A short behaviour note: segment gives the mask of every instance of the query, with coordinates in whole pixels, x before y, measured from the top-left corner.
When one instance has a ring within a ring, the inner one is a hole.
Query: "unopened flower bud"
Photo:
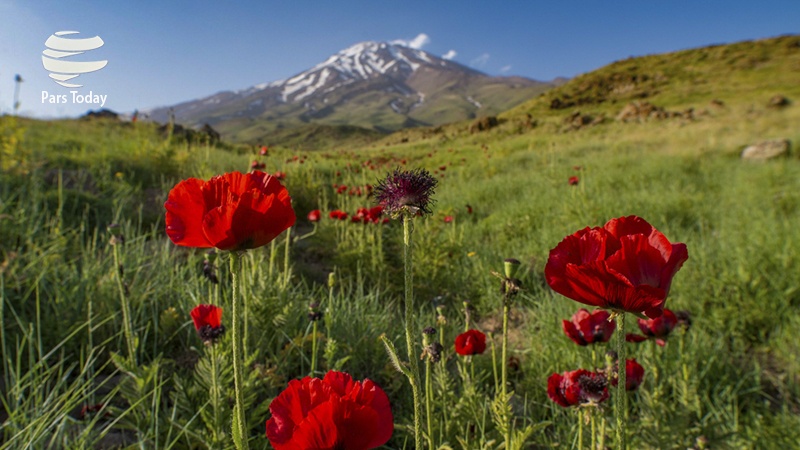
[[[330,272],[328,276],[328,287],[331,288],[335,287],[336,283],[336,277],[334,272]]]
[[[520,261],[514,258],[508,258],[504,260],[504,270],[506,278],[513,279],[520,265]]]

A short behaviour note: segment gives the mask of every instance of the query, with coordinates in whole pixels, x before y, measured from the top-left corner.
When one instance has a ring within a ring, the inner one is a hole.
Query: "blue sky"
[[[107,96],[105,107],[121,112],[166,105],[285,78],[310,68],[343,48],[365,40],[414,42],[422,49],[436,55],[453,55],[453,60],[493,75],[519,75],[545,81],[559,76],[572,77],[620,59],[708,45],[800,33],[800,0],[722,1],[700,0],[644,1],[521,1],[491,2],[438,0],[392,2],[380,0],[328,1],[319,0],[230,2],[190,1],[78,1],[0,0],[0,113],[10,113],[13,107],[14,75],[18,73],[25,79],[20,92],[21,114],[42,117],[76,116],[99,105],[74,104],[70,90]],[[79,37],[101,36],[106,45],[76,58],[109,60],[106,68],[77,78],[85,86],[73,90],[55,84],[41,64],[45,42],[51,34],[65,30],[81,31]],[[67,103],[52,104],[42,100],[42,92],[67,96]]]

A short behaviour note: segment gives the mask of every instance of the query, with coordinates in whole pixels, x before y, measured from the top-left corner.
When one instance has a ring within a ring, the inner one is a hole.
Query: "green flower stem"
[[[506,450],[511,448],[511,433],[510,416],[507,412],[508,408],[509,397],[507,395],[507,367],[508,357],[507,353],[508,343],[508,321],[510,308],[508,299],[504,299],[503,314],[503,331],[501,357],[501,389],[503,398],[506,403],[506,408],[504,408],[506,432],[504,438]]]
[[[625,450],[627,446],[626,438],[625,419],[627,407],[626,382],[625,326],[625,312],[619,312],[616,318],[617,323],[615,340],[618,365],[618,382],[615,394],[616,438],[617,442],[617,448],[620,450]]]
[[[211,395],[213,411],[213,418],[214,428],[212,431],[212,435],[214,443],[219,443],[219,431],[221,427],[219,419],[219,392],[217,366],[217,352],[213,342],[210,346],[210,354],[212,361],[212,376]]]
[[[593,450],[597,449],[597,433],[596,416],[596,412],[597,414],[596,408],[592,408],[589,412],[590,416],[591,426],[591,449]]]
[[[313,378],[316,370],[317,354],[317,333],[318,325],[315,319],[312,326],[312,352],[311,363],[310,376]]]
[[[241,437],[241,446],[238,450],[248,450],[248,442],[244,416],[243,381],[243,365],[239,319],[239,276],[238,272],[240,264],[239,262],[240,256],[235,252],[230,252],[230,269],[232,280],[232,343],[235,396],[234,417],[234,423],[231,425],[236,428],[232,433]]]
[[[291,229],[293,228],[289,227],[286,232],[286,237],[284,253],[284,287],[288,287],[289,282],[291,277],[290,270],[290,256],[291,234]]]
[[[432,400],[433,396],[432,385],[432,365],[430,356],[426,355],[425,358],[425,404],[427,424],[427,432],[429,444],[429,448],[432,450],[435,448],[432,430]],[[428,336],[424,334],[423,339],[423,347],[427,348],[430,344]]]
[[[132,330],[129,306],[123,283],[122,276],[120,272],[119,255],[119,242],[113,246],[114,267],[119,293],[123,318],[123,330],[127,348],[129,360],[132,366],[136,366],[136,354],[135,343]]]
[[[412,238],[413,227],[412,218],[404,214],[403,219],[405,290],[405,328],[407,351],[410,368],[410,383],[412,387],[414,414],[415,449],[422,449],[421,422],[421,402],[419,364],[415,349],[415,329],[413,293]]]
[[[583,422],[582,411],[579,409],[577,409],[578,425],[578,449],[581,450],[583,449]]]
[[[268,277],[271,281],[273,275],[276,256],[276,241],[273,239],[270,243],[270,252],[268,270]]]

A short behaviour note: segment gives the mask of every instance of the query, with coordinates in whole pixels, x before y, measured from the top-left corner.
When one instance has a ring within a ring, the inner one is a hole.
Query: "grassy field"
[[[742,89],[726,84],[707,93],[664,91],[649,100],[670,109],[695,106],[695,118],[651,119],[625,123],[610,119],[625,102],[585,104],[582,110],[609,120],[572,131],[563,122],[575,109],[547,110],[552,98],[569,94],[574,98],[575,81],[538,102],[503,115],[499,128],[468,135],[465,123],[437,130],[414,130],[356,146],[322,144],[313,151],[271,146],[268,156],[258,156],[257,147],[186,143],[157,134],[150,123],[127,124],[102,120],[35,121],[0,117],[0,330],[3,379],[0,379],[0,448],[229,448],[232,377],[228,335],[220,343],[206,348],[197,337],[188,312],[199,303],[226,304],[231,296],[226,254],[213,261],[220,284],[212,284],[202,274],[204,252],[172,245],[164,232],[164,201],[173,184],[190,176],[206,179],[233,170],[247,171],[253,159],[265,163],[268,173],[283,172],[298,218],[287,248],[285,233],[270,246],[248,252],[243,259],[243,293],[246,302],[247,418],[252,448],[270,448],[264,435],[269,403],[290,380],[308,375],[312,355],[311,325],[307,317],[311,301],[322,302],[318,376],[331,368],[376,381],[390,395],[396,432],[386,448],[412,448],[410,388],[391,365],[379,337],[384,334],[401,348],[403,274],[401,257],[402,228],[396,221],[383,226],[328,219],[328,212],[339,209],[352,214],[375,203],[363,193],[395,167],[428,168],[439,180],[433,214],[416,222],[414,258],[419,327],[438,326],[445,357],[433,373],[433,436],[437,448],[497,449],[503,442],[491,405],[496,393],[502,306],[498,281],[490,271],[502,272],[503,258],[522,260],[522,291],[512,307],[511,355],[520,361],[511,372],[512,411],[517,431],[531,427],[521,448],[577,448],[578,414],[546,398],[547,378],[551,373],[593,367],[592,349],[578,347],[560,329],[581,305],[552,292],[543,280],[548,251],[579,228],[602,226],[608,219],[634,214],[646,219],[673,241],[687,243],[689,259],[674,279],[667,307],[692,313],[692,328],[674,331],[663,349],[650,342],[628,347],[631,354],[646,368],[645,383],[631,396],[628,425],[630,448],[795,448],[800,441],[800,163],[795,155],[757,164],[739,159],[742,147],[764,139],[790,139],[795,149],[800,141],[799,72],[782,72],[794,62],[763,64],[762,76],[737,71]],[[465,328],[465,302],[470,305],[471,326],[491,334],[490,350],[474,358],[473,378],[453,351],[453,338]],[[132,325],[137,341],[134,365],[127,361],[119,301],[123,295],[131,306]],[[120,271],[105,227],[120,223],[126,244],[117,246]],[[778,109],[766,106],[771,96],[782,93],[795,103]],[[304,218],[311,209],[321,209],[323,218],[316,226]],[[517,126],[526,111],[539,121],[532,128]],[[443,305],[447,325],[436,326],[436,305]],[[613,443],[611,412],[607,407],[607,446]],[[215,378],[224,388],[217,399],[211,387]],[[724,96],[724,107],[712,109],[708,102]],[[104,405],[98,412],[81,412],[85,406]],[[602,356],[609,349],[602,343],[594,352]]]

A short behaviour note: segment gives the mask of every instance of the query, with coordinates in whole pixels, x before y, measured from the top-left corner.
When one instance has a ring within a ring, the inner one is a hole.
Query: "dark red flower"
[[[206,248],[215,247],[222,250],[243,250],[255,248],[265,245],[294,224],[296,219],[288,191],[276,178],[259,171],[246,174],[235,172],[213,177],[207,182],[194,178],[182,181],[171,190],[165,205],[166,211],[166,230],[169,237],[176,245]]]
[[[574,406],[584,404],[596,404],[605,401],[609,396],[607,385],[608,384],[606,376],[601,373],[588,371],[584,369],[577,369],[579,370],[564,372],[563,374],[553,373],[548,379],[548,386],[547,391],[549,398],[561,406],[566,407]]]
[[[466,206],[468,215],[473,213],[473,209],[471,205],[467,204]]]
[[[586,228],[566,237],[551,251],[545,269],[546,280],[553,290],[567,297],[584,304],[639,314],[643,313],[652,318],[661,316],[673,277],[688,258],[688,253],[685,244],[679,243],[672,244],[666,237],[643,219],[635,216],[629,216],[610,220],[604,227]]]
[[[568,181],[570,185],[574,186],[579,184],[579,177],[575,176],[571,176]]]
[[[272,176],[277,179],[282,181],[283,180],[286,178],[286,173],[285,173],[281,171],[276,171]]]
[[[644,375],[644,368],[634,359],[626,359],[626,391],[635,391],[642,383]],[[613,387],[618,385],[618,378],[614,375],[612,382]]]
[[[307,218],[310,222],[317,222],[320,220],[321,216],[321,211],[318,209],[314,210],[313,210],[308,213]]]
[[[192,309],[190,313],[198,334],[203,341],[207,343],[211,343],[223,333],[225,329],[221,322],[223,309],[214,305],[206,304],[201,304]]]
[[[348,215],[346,212],[339,210],[334,210],[329,213],[329,217],[332,219],[344,220],[347,219]]]
[[[266,435],[275,450],[324,449],[366,450],[380,447],[391,438],[393,431],[393,417],[388,398],[382,389],[369,379],[360,382],[354,381],[350,375],[342,372],[329,371],[323,379],[306,377],[301,380],[292,380],[284,391],[270,403],[271,417],[266,423]]]
[[[251,170],[260,170],[265,168],[267,164],[263,163],[259,163],[259,161],[255,160],[251,162]]]
[[[646,336],[639,335],[631,333],[627,333],[625,337],[626,341],[629,342],[634,343],[638,343],[643,342],[647,340]]]
[[[457,336],[455,340],[455,349],[458,354],[465,356],[481,354],[486,350],[486,337],[484,333],[474,329],[471,329]]]
[[[454,219],[454,217],[450,215],[446,216],[445,216],[443,220],[444,220],[444,223],[452,223]]]
[[[669,309],[664,309],[662,315],[656,318],[647,320],[641,319],[638,320],[639,328],[646,337],[656,339],[656,343],[661,346],[665,345],[664,339],[669,335],[678,323],[678,320],[675,314]]]
[[[609,340],[615,329],[616,325],[616,321],[609,321],[610,313],[604,310],[596,310],[590,314],[585,308],[580,308],[572,317],[570,321],[564,319],[562,322],[563,329],[567,336],[577,344],[583,346],[594,343],[605,342]]]

